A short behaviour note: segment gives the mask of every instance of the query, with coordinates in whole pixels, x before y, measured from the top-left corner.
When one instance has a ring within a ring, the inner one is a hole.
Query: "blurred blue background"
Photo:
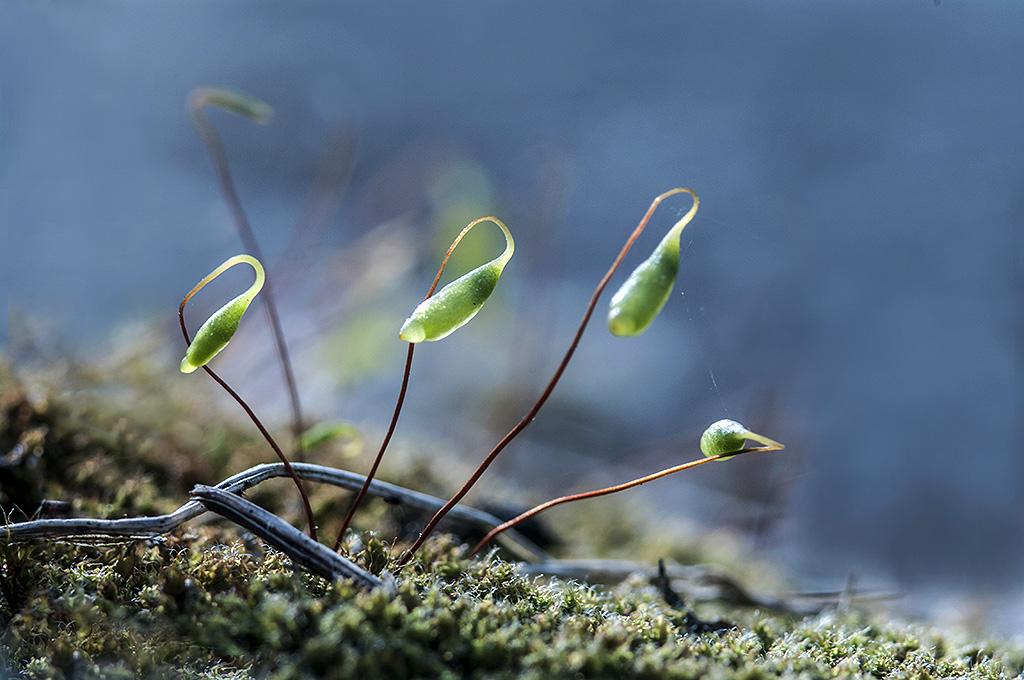
[[[494,302],[461,333],[419,352],[403,427],[453,442],[467,461],[476,460],[526,409],[562,354],[590,292],[655,194],[688,185],[701,196],[701,209],[683,236],[683,268],[676,291],[656,325],[638,340],[612,339],[598,316],[550,405],[495,470],[541,500],[691,459],[704,426],[727,415],[790,445],[785,453],[653,484],[637,492],[664,513],[744,530],[753,549],[778,560],[805,582],[838,585],[851,569],[920,592],[1004,593],[1022,576],[1024,501],[1024,2],[706,2],[564,3],[71,2],[5,2],[0,8],[0,206],[6,206],[11,353],[30,328],[44,327],[76,354],[101,353],[113,331],[138,320],[155,323],[175,348],[174,312],[184,291],[241,246],[183,104],[190,89],[206,84],[240,89],[271,103],[277,115],[267,127],[211,110],[227,148],[241,196],[279,282],[279,296],[310,416],[349,418],[372,431],[386,425],[404,353],[396,328],[422,295],[452,234],[474,216],[496,213],[516,232],[518,249]],[[225,372],[283,420],[288,413],[265,332],[252,323],[246,352],[225,352]],[[625,266],[636,265],[689,203],[681,196],[665,202]],[[453,266],[461,271],[501,249],[485,226]]]

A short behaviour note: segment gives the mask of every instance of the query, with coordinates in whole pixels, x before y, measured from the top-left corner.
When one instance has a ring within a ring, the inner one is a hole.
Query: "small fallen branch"
[[[204,513],[208,508],[198,500],[191,500],[172,512],[160,516],[116,519],[77,518],[36,520],[10,524],[0,528],[0,542],[13,543],[44,539],[89,543],[146,539],[167,533]],[[401,504],[427,512],[435,512],[445,504],[443,499],[373,479],[367,492],[388,502]],[[366,481],[363,475],[325,466],[307,463],[293,463],[293,469],[305,481],[328,484],[357,492]],[[282,463],[270,463],[255,466],[228,478],[211,488],[232,494],[239,494],[266,480],[289,475]],[[520,534],[508,532],[503,535],[502,545],[520,560],[542,562],[551,558],[544,551]],[[461,505],[452,511],[451,518],[486,532],[501,524],[502,520],[488,513]]]
[[[384,581],[320,543],[308,537],[274,514],[231,492],[215,487],[197,485],[190,495],[208,510],[224,517],[258,535],[265,541],[285,554],[297,565],[316,575],[332,581],[344,578],[351,579],[363,587],[385,587],[386,582],[393,595],[394,582],[389,573]]]

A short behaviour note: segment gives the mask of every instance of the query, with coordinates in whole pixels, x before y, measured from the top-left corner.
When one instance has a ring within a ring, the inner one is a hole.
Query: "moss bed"
[[[883,614],[827,609],[806,616],[786,615],[721,602],[701,603],[695,611],[639,576],[610,587],[523,577],[497,554],[469,560],[461,537],[440,533],[398,577],[397,596],[295,572],[288,559],[224,520],[198,519],[163,537],[140,542],[85,546],[46,540],[12,546],[0,541],[0,668],[12,676],[30,678],[626,678],[761,677],[1000,678],[1021,675],[1024,656],[1019,650],[962,640],[922,625],[890,622]],[[48,391],[28,390],[4,367],[0,371],[0,501],[10,521],[22,521],[39,508],[58,516],[115,517],[165,513],[183,503],[192,484],[213,482],[265,458],[265,448],[242,425],[219,422],[210,411],[166,392],[156,395],[136,376],[115,389],[81,386],[89,375],[53,380]],[[394,566],[392,544],[407,545],[410,527],[422,519],[371,503],[363,519],[356,561],[375,573]],[[246,494],[265,507],[292,510],[287,483]],[[317,489],[312,497],[318,517],[337,516],[347,496],[332,489]],[[390,470],[391,481],[416,480],[419,490],[436,491],[424,469]],[[704,617],[723,617],[733,625],[720,631],[699,624]]]

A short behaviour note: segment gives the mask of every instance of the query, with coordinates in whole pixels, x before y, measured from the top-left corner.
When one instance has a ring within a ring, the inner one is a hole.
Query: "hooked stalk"
[[[293,480],[301,496],[309,527],[310,538],[317,540],[316,526],[309,499],[302,482],[278,444],[248,404],[218,375],[206,364],[225,347],[234,335],[242,316],[254,298],[265,284],[265,272],[259,261],[248,255],[236,255],[226,261],[203,279],[183,298],[178,311],[180,326],[188,349],[180,367],[183,373],[190,373],[201,367],[240,405],[275,452]],[[243,262],[255,268],[256,280],[248,290],[225,305],[212,315],[198,330],[194,342],[189,336],[183,315],[185,306],[191,298],[211,281],[228,269]]]
[[[406,396],[415,346],[422,341],[440,340],[467,323],[476,315],[496,285],[501,273],[514,252],[514,241],[507,227],[494,216],[475,219],[459,233],[448,249],[423,301],[401,327],[400,335],[409,345],[400,391],[389,427],[365,481],[343,521],[334,545],[335,550],[339,549],[345,534],[376,473],[394,432]],[[506,248],[500,256],[446,285],[435,297],[434,292],[452,253],[463,238],[474,226],[485,221],[491,221],[501,229],[506,239]]]

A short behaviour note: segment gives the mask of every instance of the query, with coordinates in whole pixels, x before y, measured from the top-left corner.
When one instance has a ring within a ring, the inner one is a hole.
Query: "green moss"
[[[751,613],[753,624],[723,634],[688,634],[683,613],[666,605],[653,588],[634,585],[606,590],[569,583],[534,583],[518,576],[513,565],[498,561],[463,561],[460,550],[443,539],[431,543],[427,555],[401,583],[393,600],[382,591],[360,592],[347,583],[328,584],[316,578],[295,574],[281,555],[226,540],[222,532],[204,529],[157,545],[95,548],[43,544],[4,550],[5,571],[20,575],[17,583],[4,574],[5,642],[14,663],[32,678],[62,677],[73,668],[75,677],[162,677],[171,671],[223,676],[225,669],[244,669],[251,677],[387,677],[686,678],[706,675],[739,678],[778,676],[939,677],[1000,678],[1020,672],[1020,662],[996,651],[949,646],[939,635],[914,628],[873,625],[862,616],[824,616],[796,622]]]
[[[693,633],[693,611],[669,606],[658,589],[638,578],[613,587],[522,578],[513,565],[496,559],[467,560],[461,541],[447,534],[432,539],[400,576],[396,596],[356,590],[349,582],[332,583],[294,571],[286,558],[224,521],[195,521],[166,537],[143,543],[91,546],[49,542],[0,547],[0,651],[25,678],[459,678],[818,678],[1005,678],[1021,673],[1024,655],[1006,648],[962,644],[933,630],[854,613],[792,618],[716,603],[713,612],[739,624],[722,633]],[[243,430],[189,416],[193,426],[216,434],[214,461],[193,462],[204,453],[190,431],[166,430],[164,410],[154,419],[107,412],[90,398],[33,400],[2,371],[0,441],[8,452],[19,446],[33,466],[12,465],[4,470],[4,509],[17,494],[28,513],[41,498],[71,501],[76,513],[116,515],[166,511],[181,502],[193,481],[215,481],[244,459],[258,458],[261,450]],[[395,567],[394,541],[406,541],[400,520],[381,502],[362,517],[363,526],[379,531],[365,534],[356,561],[376,573]],[[663,548],[665,538],[645,539],[643,522],[624,520],[617,530],[636,553]],[[292,490],[286,484],[253,494],[267,507],[280,507]],[[319,511],[345,505],[332,490],[317,490]],[[602,553],[600,541],[571,547],[575,554]],[[581,527],[572,532],[576,542],[599,533]]]

